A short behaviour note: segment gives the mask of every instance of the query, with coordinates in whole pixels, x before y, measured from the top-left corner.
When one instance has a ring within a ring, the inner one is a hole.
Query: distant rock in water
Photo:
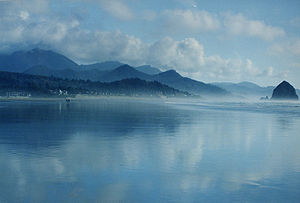
[[[261,97],[260,100],[269,100],[269,97],[267,96],[265,97]]]
[[[273,91],[272,98],[270,99],[277,100],[298,100],[298,96],[297,95],[294,87],[286,81],[282,81]]]

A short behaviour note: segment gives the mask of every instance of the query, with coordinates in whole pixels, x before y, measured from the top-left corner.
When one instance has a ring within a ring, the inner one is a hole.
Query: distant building
[[[31,94],[26,92],[16,91],[12,92],[7,92],[7,97],[31,97]]]
[[[50,93],[53,94],[58,95],[62,95],[67,96],[68,95],[68,91],[66,90],[62,90],[58,89],[56,90],[50,90]]]

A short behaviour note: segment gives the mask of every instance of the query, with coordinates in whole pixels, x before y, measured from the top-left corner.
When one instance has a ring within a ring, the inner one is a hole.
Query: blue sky
[[[282,1],[283,0],[245,1],[234,0],[230,1],[175,0],[158,1],[126,0],[73,0],[58,1],[38,0],[10,1],[0,0],[0,51],[5,52],[36,47],[54,50],[64,54],[79,63],[90,63],[108,60],[117,60],[134,66],[148,64],[155,66],[163,70],[174,69],[183,75],[205,82],[222,81],[238,82],[243,81],[251,81],[265,86],[270,85],[275,85],[283,80],[287,80],[300,89],[300,1],[296,0]]]

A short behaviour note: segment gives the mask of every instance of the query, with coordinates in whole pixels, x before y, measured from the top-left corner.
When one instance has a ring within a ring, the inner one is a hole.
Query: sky
[[[300,0],[230,0],[226,1],[208,0],[94,0],[0,0],[0,53],[10,53],[17,50],[28,50],[34,48],[50,49],[65,55],[80,64],[86,64],[111,60],[116,60],[134,66],[148,64],[159,68],[163,71],[173,69],[185,76],[205,82],[234,82],[249,81],[264,86],[279,84],[282,80],[286,80],[299,89],[300,86]]]

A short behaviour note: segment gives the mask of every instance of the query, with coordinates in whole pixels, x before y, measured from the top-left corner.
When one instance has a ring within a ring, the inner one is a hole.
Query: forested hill
[[[155,81],[145,81],[137,78],[133,79],[126,79],[109,83],[95,82],[87,80],[75,80],[61,79],[53,77],[39,76],[31,75],[20,73],[15,73],[0,71],[0,93],[2,96],[7,94],[7,92],[12,92],[21,91],[29,93],[33,96],[53,96],[58,95],[62,92],[67,92],[68,95],[82,94],[95,95],[113,95],[136,96],[176,96],[180,97],[189,95],[188,93],[177,90],[168,86]]]

